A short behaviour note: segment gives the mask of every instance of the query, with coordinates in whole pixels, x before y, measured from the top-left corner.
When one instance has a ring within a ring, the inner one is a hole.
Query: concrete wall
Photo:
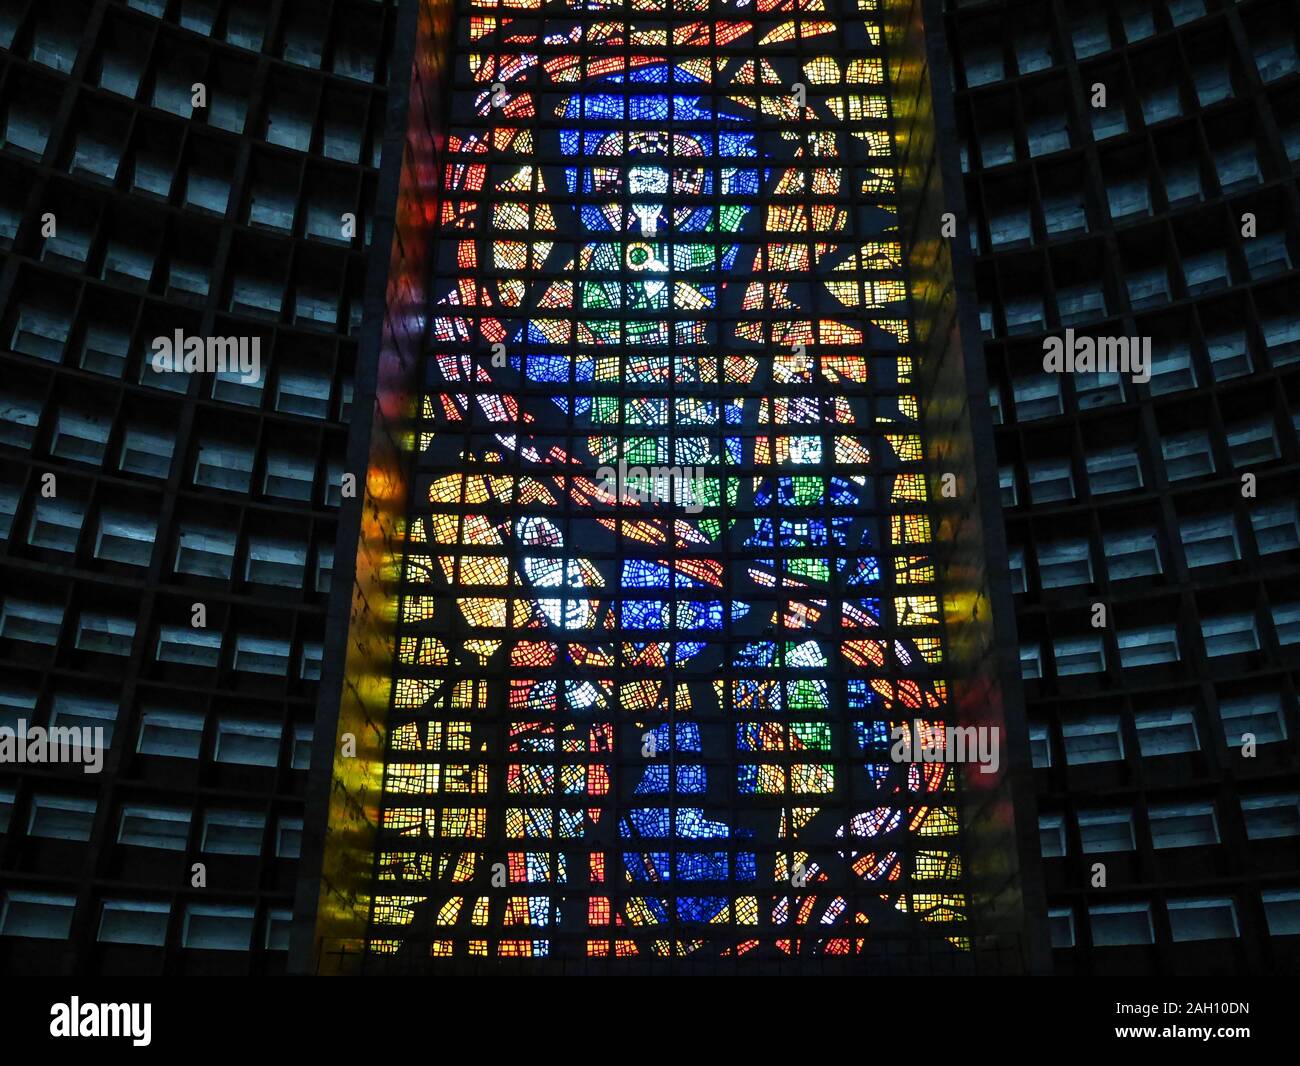
[[[338,539],[302,853],[302,875],[296,901],[290,967],[294,973],[346,973],[360,960],[367,921],[395,652],[394,633],[413,448],[412,419],[419,412],[421,359],[427,316],[427,284],[431,269],[430,220],[437,218],[437,167],[443,143],[445,63],[456,14],[451,0],[405,0],[394,50],[392,80],[354,404],[357,417],[350,432],[347,470],[357,474],[358,498],[344,501]],[[344,756],[344,739],[350,735],[355,740],[355,757]]]
[[[962,766],[963,850],[972,898],[971,914],[977,952],[1002,958],[1018,956],[1021,969],[1046,973],[1050,963],[1027,733],[1020,682],[1013,599],[1010,588],[986,376],[978,320],[940,0],[884,0],[885,19],[900,175],[902,245],[909,267],[918,360],[918,386],[930,466],[930,487],[935,506],[936,565],[943,589],[952,700],[960,724],[997,728],[1001,737],[1001,769],[986,775],[972,764]],[[940,488],[944,473],[956,475],[957,496],[945,500]],[[944,214],[954,215],[958,226],[951,240],[941,237]]]

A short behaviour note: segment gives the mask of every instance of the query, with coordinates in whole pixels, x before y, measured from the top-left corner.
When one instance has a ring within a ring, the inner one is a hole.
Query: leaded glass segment
[[[944,728],[948,688],[897,213],[889,101],[876,0],[631,0],[462,0],[440,201],[414,494],[406,529],[395,673],[369,950],[446,959],[555,958],[603,959],[852,956],[891,939],[929,934],[947,951],[967,948],[954,767],[891,759],[891,728],[908,721],[929,738]]]

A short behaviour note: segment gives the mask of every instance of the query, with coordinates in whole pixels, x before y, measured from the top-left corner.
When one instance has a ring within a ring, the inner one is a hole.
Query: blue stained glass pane
[[[567,107],[565,117],[578,114],[577,105],[580,98],[582,113],[587,119],[622,119],[624,115],[624,98],[620,96],[601,94],[593,94],[575,98]]]
[[[596,205],[584,204],[580,210],[583,225],[589,230],[599,232],[612,231],[614,227],[600,208]]]
[[[665,65],[649,66],[637,68],[628,75],[629,82],[646,82],[658,84],[667,83],[669,79],[669,68]],[[612,80],[620,80],[616,78]]]
[[[658,600],[625,600],[621,606],[621,623],[625,628],[642,629],[665,629],[669,627],[668,618],[668,605],[666,601]]]
[[[754,157],[758,155],[756,138],[754,134],[729,131],[723,131],[718,134],[719,142],[719,156],[733,158]]]
[[[669,112],[669,97],[660,95],[646,95],[642,96],[631,96],[627,98],[628,110],[628,116],[631,120],[644,122],[661,121],[667,119]]]
[[[668,565],[646,560],[633,559],[623,561],[623,587],[660,588],[668,588],[670,584],[670,571]]]

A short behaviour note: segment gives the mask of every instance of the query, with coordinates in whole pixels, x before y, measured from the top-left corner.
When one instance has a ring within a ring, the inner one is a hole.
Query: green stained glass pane
[[[820,503],[824,494],[825,484],[824,479],[819,477],[797,476],[792,479],[795,500],[798,505],[814,505]]]
[[[627,462],[631,464],[654,464],[657,460],[657,441],[652,438],[630,438],[625,441],[624,456]]]
[[[819,690],[811,680],[801,679],[792,684],[789,694],[789,709],[795,711],[815,709],[820,708],[823,703]]]
[[[581,298],[583,307],[591,309],[605,309],[617,306],[604,285],[597,283],[583,283],[581,287]]]
[[[821,722],[793,722],[790,727],[791,734],[803,748],[814,750],[830,750],[831,744],[831,733],[829,723]]]
[[[745,208],[739,205],[723,205],[720,210],[720,222],[722,232],[733,233],[738,231],[747,212]]]
[[[818,582],[825,582],[829,577],[829,568],[825,559],[797,558],[789,561],[789,572],[795,576],[806,578]]]

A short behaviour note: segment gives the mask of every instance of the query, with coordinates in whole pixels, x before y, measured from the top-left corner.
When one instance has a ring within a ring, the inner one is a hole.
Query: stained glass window
[[[919,932],[960,951],[965,911],[953,767],[891,759],[891,730],[905,722],[938,731],[946,715],[943,636],[910,346],[908,293],[897,227],[895,163],[878,0],[463,0],[437,220],[439,254],[430,316],[416,483],[403,562],[397,663],[370,950],[450,959],[749,959],[851,956]]]

